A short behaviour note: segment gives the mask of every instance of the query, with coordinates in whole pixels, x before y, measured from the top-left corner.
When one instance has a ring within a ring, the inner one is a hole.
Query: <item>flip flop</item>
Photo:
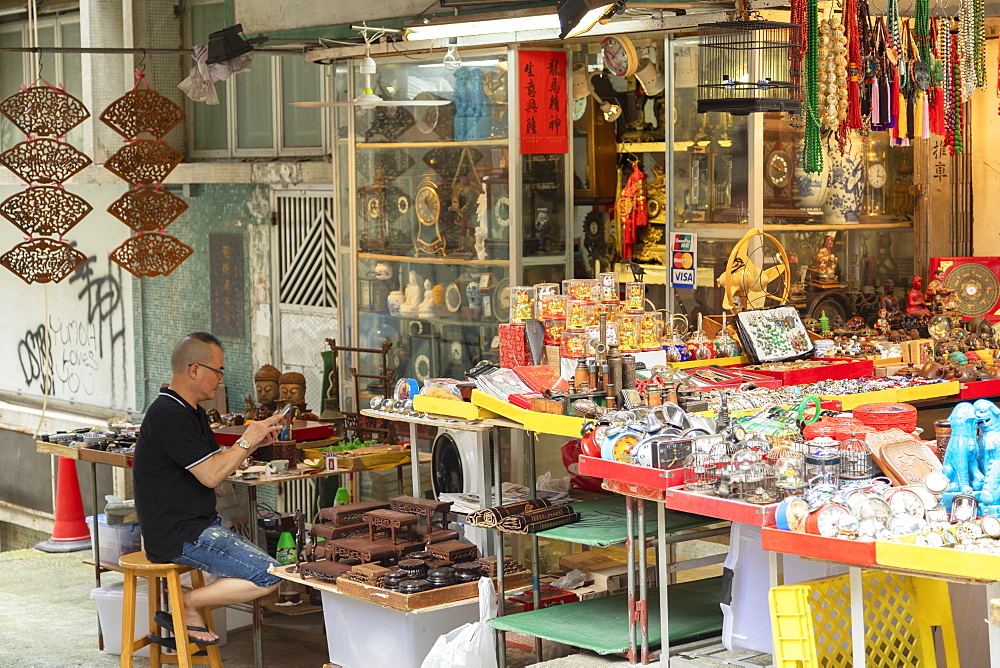
[[[148,634],[149,641],[176,653],[177,650],[176,645],[176,639],[172,637],[170,638],[163,638],[154,634]],[[196,652],[191,656],[207,656],[207,651],[203,649]]]
[[[174,629],[172,616],[163,611],[156,611],[154,614],[154,622],[176,635]],[[189,642],[201,645],[215,645],[219,643],[219,639],[209,641],[201,640],[188,636]],[[187,631],[204,632],[208,632],[208,628],[199,626],[186,626]]]

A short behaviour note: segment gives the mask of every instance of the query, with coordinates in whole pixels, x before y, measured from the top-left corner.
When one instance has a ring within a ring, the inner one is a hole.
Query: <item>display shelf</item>
[[[81,459],[80,452],[83,448],[73,446],[54,443],[46,441],[35,441],[36,448],[36,452],[46,454],[50,454],[71,459]]]
[[[384,312],[377,312],[359,308],[357,313],[374,316],[391,317],[402,321],[423,322],[431,324],[445,325],[495,327],[501,323],[495,320],[490,321],[452,318],[434,316],[422,318],[418,316],[413,317],[396,315],[392,316]]]
[[[763,229],[767,231],[803,231],[870,230],[904,228],[912,228],[912,222],[897,222],[893,223],[865,223],[843,224],[826,224],[822,223],[810,224],[764,224]]]
[[[400,255],[384,254],[365,252],[358,252],[357,257],[361,259],[370,259],[411,263],[434,264],[461,266],[501,266],[505,267],[509,265],[509,260],[467,260],[444,257],[429,256],[421,257],[415,257]]]
[[[273,613],[278,613],[287,616],[299,616],[323,611],[322,606],[317,606],[310,604],[308,594],[304,592],[300,593],[300,603],[295,605],[282,605],[278,603],[278,592],[275,591],[261,598],[261,604],[264,609]]]
[[[783,530],[775,527],[763,527],[761,533],[763,550],[811,558],[835,561],[848,564],[868,567],[876,565],[876,549],[874,541],[857,541],[819,536]]]
[[[474,405],[470,402],[445,399],[423,395],[413,396],[413,407],[416,411],[471,421],[474,421],[498,417],[496,413],[487,409]]]
[[[627,538],[626,510],[624,497],[616,495],[604,498],[574,503],[570,506],[581,515],[580,521],[540,532],[539,537],[594,547],[605,547],[624,543]],[[667,534],[698,528],[716,523],[715,519],[674,511],[666,511],[665,530]],[[657,531],[656,522],[647,522],[646,529],[647,536],[654,536]]]
[[[629,647],[627,593],[570,603],[491,619],[489,623],[494,629],[524,634],[570,645],[603,654],[615,654],[628,651]],[[724,578],[718,577],[669,585],[669,644],[676,645],[720,634],[722,627],[721,603]],[[661,644],[661,633],[658,589],[650,589],[648,599],[649,642],[652,647]]]
[[[666,490],[664,503],[668,509],[688,512],[709,517],[757,526],[773,526],[775,522],[774,516],[778,503],[762,505],[752,504],[737,500],[685,491],[681,485]]]
[[[647,142],[626,142],[616,144],[616,149],[618,153],[652,153],[656,152],[665,153],[667,148],[664,140],[659,141]]]
[[[670,487],[674,487],[683,483],[683,468],[676,468],[667,470],[642,466],[611,460],[581,455],[579,459],[579,474],[601,478],[607,481],[616,481],[640,486],[653,490],[664,491]]]
[[[355,144],[356,148],[363,149],[410,148],[464,147],[489,146],[506,146],[510,140],[506,138],[490,139],[463,141],[439,141],[417,142],[358,142]]]

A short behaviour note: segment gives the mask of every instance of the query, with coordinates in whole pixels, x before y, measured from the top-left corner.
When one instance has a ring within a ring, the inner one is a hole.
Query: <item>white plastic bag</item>
[[[480,617],[478,622],[471,622],[463,625],[446,634],[439,637],[421,664],[421,668],[497,668],[495,637],[494,631],[488,624],[488,620],[494,617],[497,607],[497,599],[492,581],[488,578],[484,577],[479,580],[479,605]]]

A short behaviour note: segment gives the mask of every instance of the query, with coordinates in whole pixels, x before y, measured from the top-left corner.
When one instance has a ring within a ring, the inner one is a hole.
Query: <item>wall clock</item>
[[[791,180],[793,173],[792,161],[790,156],[784,149],[779,149],[771,152],[766,161],[766,177],[771,185],[776,191],[787,186]]]
[[[637,51],[632,41],[625,35],[607,36],[602,42],[602,48],[605,67],[613,74],[620,77],[633,76],[639,66],[639,59]]]

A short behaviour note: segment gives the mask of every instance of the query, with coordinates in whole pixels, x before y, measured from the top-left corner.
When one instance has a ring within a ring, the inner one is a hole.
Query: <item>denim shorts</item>
[[[266,588],[272,587],[280,583],[282,579],[266,571],[271,566],[280,564],[265,552],[238,534],[221,526],[221,521],[217,520],[200,534],[195,542],[184,543],[182,554],[174,559],[174,563],[190,566],[219,577],[237,578],[250,581],[259,587]]]

